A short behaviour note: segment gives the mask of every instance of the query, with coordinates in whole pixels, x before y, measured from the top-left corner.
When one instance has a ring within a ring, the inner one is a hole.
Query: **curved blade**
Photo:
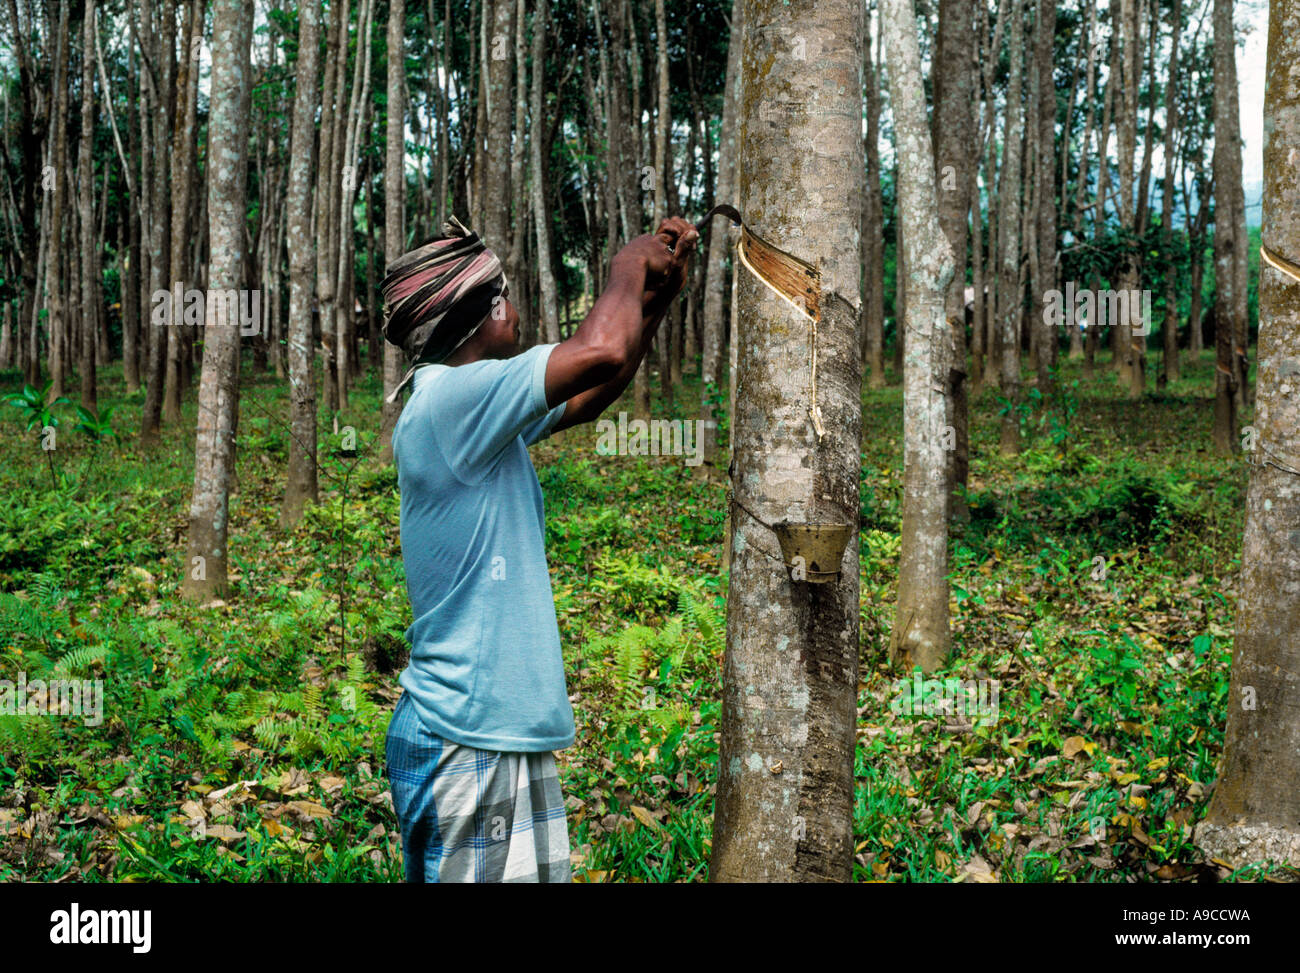
[[[820,291],[820,272],[816,267],[770,243],[751,231],[743,222],[740,212],[730,204],[717,204],[696,225],[701,232],[715,215],[725,215],[735,225],[740,226],[742,233],[738,251],[741,261],[757,279],[801,313],[813,320],[819,319]]]

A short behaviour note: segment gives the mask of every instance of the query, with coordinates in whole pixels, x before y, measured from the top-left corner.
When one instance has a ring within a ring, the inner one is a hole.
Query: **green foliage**
[[[52,401],[46,402],[53,382],[47,382],[39,391],[30,385],[25,385],[23,391],[6,396],[6,402],[20,411],[20,421],[25,421],[25,428],[29,431],[34,428],[57,427],[60,421],[54,410],[54,406],[70,404],[68,399],[62,396]]]

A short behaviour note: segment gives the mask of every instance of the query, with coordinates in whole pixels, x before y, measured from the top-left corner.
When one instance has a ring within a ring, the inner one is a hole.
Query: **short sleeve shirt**
[[[413,651],[400,680],[422,722],[434,733],[453,742],[485,750],[535,752],[566,748],[574,742],[574,721],[566,687],[557,620],[544,545],[543,495],[526,447],[549,435],[563,414],[565,403],[548,409],[545,392],[546,365],[555,344],[538,345],[510,359],[480,361],[458,366],[424,365],[415,372],[413,392],[392,434],[400,491],[400,534],[413,622],[405,635]]]

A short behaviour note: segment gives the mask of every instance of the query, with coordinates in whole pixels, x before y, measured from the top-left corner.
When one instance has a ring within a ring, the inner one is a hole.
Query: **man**
[[[386,741],[387,771],[400,828],[407,881],[564,882],[571,880],[567,824],[552,751],[573,745],[574,732],[545,550],[542,494],[526,448],[558,429],[594,420],[629,384],[673,298],[680,292],[699,236],[693,226],[678,217],[661,222],[658,232],[631,240],[612,260],[608,285],[571,339],[519,352],[519,321],[497,256],[452,216],[442,236],[394,261],[383,284],[386,337],[417,360],[391,399],[410,381],[414,388],[392,435],[401,496],[400,531],[413,623],[406,634],[413,649]]]

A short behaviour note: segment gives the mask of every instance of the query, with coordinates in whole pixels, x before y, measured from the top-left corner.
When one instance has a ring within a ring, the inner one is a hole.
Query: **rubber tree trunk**
[[[96,278],[95,248],[97,243],[93,209],[94,169],[92,154],[94,102],[94,61],[91,53],[94,47],[95,0],[87,0],[83,18],[81,132],[79,146],[79,167],[81,175],[79,194],[81,257],[81,300],[83,323],[79,352],[80,392],[81,406],[93,412],[97,412],[96,339],[98,328],[95,308],[102,298],[102,285]]]
[[[883,388],[886,383],[884,368],[884,233],[879,140],[881,105],[881,65],[879,57],[872,57],[870,39],[864,40],[864,76],[867,114],[865,144],[867,182],[864,195],[863,259],[864,263],[863,348],[864,366],[869,373],[870,388]]]
[[[1055,130],[1057,111],[1057,89],[1054,81],[1056,14],[1055,0],[1037,0],[1034,65],[1038,79],[1037,196],[1036,219],[1037,267],[1031,326],[1037,333],[1035,368],[1036,385],[1043,393],[1050,387],[1052,370],[1056,365],[1059,334],[1055,325],[1048,323],[1042,312],[1046,294],[1057,287],[1057,210],[1056,195]],[[1062,147],[1068,147],[1068,133]]]
[[[725,222],[716,221],[708,230],[708,243],[703,311],[704,323],[701,385],[707,398],[709,385],[721,389],[721,370],[726,331],[724,323],[724,298],[729,231]],[[736,116],[739,87],[739,57],[743,32],[744,2],[733,0],[722,118],[719,142],[717,183],[714,202],[733,202],[735,192]],[[712,403],[706,403],[704,411],[706,455],[711,463],[716,457],[719,445],[717,441],[718,415]]]
[[[856,338],[856,301],[859,290],[858,240],[863,185],[862,88],[863,5],[855,0],[754,0],[747,5],[741,74],[739,207],[762,237],[821,266],[821,309],[816,328],[743,269],[738,275],[737,387],[734,414],[732,545],[718,781],[711,872],[712,881],[849,881],[852,873],[853,769],[859,629],[858,539],[861,411],[861,369]],[[772,530],[756,520],[846,524],[850,535],[832,583],[792,580]]]
[[[198,87],[199,63],[190,56],[194,39],[201,37],[203,12],[196,0],[189,0],[185,4],[187,26],[184,34],[183,55],[178,62],[176,116],[172,132],[172,196],[169,264],[173,281],[180,281],[183,289],[197,286],[197,281],[191,281],[188,252],[191,240],[190,205],[195,179],[194,162],[195,156],[194,133]],[[166,352],[163,411],[163,420],[170,425],[179,421],[183,378],[183,327],[165,328]]]
[[[141,3],[141,41],[150,46],[159,80],[156,88],[148,71],[141,72],[150,93],[148,111],[151,143],[148,149],[151,163],[148,243],[150,296],[172,288],[170,249],[172,216],[171,197],[171,137],[175,100],[173,67],[175,59],[168,54],[175,41],[176,0],[167,0],[162,6],[162,21],[155,37],[150,14],[151,4]],[[167,351],[168,328],[159,326],[151,318],[144,330],[149,335],[147,344],[146,394],[141,423],[141,441],[147,444],[157,442],[160,436]]]
[[[1294,675],[1300,667],[1300,531],[1300,401],[1295,380],[1300,371],[1300,281],[1262,263],[1259,296],[1260,318],[1256,411],[1242,559],[1242,573],[1222,769],[1206,816],[1195,837],[1206,854],[1238,865],[1268,858],[1300,865],[1300,685]],[[1270,7],[1264,121],[1262,237],[1265,245],[1294,261],[1300,252],[1300,175],[1293,162],[1300,150],[1300,103],[1295,96],[1294,79],[1300,71],[1300,0],[1274,0]]]
[[[296,69],[297,89],[294,103],[287,205],[288,213],[288,253],[290,270],[288,340],[288,361],[290,400],[290,436],[287,484],[281,511],[281,524],[289,527],[300,519],[305,503],[317,500],[317,409],[312,341],[312,307],[314,292],[312,273],[314,254],[311,233],[311,214],[313,199],[313,151],[315,135],[315,118],[320,99],[319,80],[320,0],[303,0],[299,12],[299,58]]]
[[[933,362],[935,382],[946,388],[946,423],[952,434],[944,436],[941,448],[950,499],[949,512],[966,519],[964,492],[969,469],[967,385],[968,366],[964,319],[968,215],[971,203],[972,171],[977,163],[973,96],[975,63],[969,42],[975,26],[976,5],[969,0],[945,0],[940,4],[937,61],[947,67],[933,73],[935,104],[933,131],[934,162],[939,224],[952,252],[954,268],[944,294],[944,311],[949,345],[941,359]]]
[[[228,498],[234,471],[237,421],[241,301],[230,302],[217,299],[220,292],[237,292],[244,286],[246,185],[251,69],[252,7],[241,0],[215,0],[214,11],[208,177],[210,254],[207,322],[204,333],[203,365],[199,389],[194,486],[189,519],[189,542],[182,585],[184,595],[199,600],[221,595],[227,588],[228,530]]]
[[[1000,173],[999,194],[999,245],[998,348],[1000,363],[1000,388],[1007,402],[1000,426],[1000,450],[1005,455],[1017,454],[1021,447],[1018,410],[1020,395],[1020,346],[1018,325],[1022,307],[1022,295],[1019,283],[1020,245],[1020,207],[1023,119],[1023,0],[1011,0],[1007,7],[1010,24],[1010,71],[1008,85],[1003,162]]]
[[[402,254],[404,245],[404,207],[406,191],[404,168],[404,46],[405,0],[390,0],[387,38],[387,121],[385,175],[385,222],[384,253],[386,266]],[[392,343],[384,341],[384,383],[385,401],[382,407],[381,424],[381,457],[385,462],[392,459],[392,434],[401,412],[401,402],[389,403],[387,398],[401,381],[405,364],[403,351]]]
[[[550,158],[550,144],[543,145],[544,137],[550,130],[545,123],[544,101],[546,28],[549,5],[539,1],[535,8],[532,41],[532,55],[533,71],[530,94],[530,112],[532,128],[529,149],[529,164],[536,239],[541,318],[541,340],[545,343],[555,343],[561,340],[559,327],[557,287],[553,264],[554,254],[551,233],[551,212],[546,203],[545,184],[546,163]]]
[[[1163,181],[1161,211],[1163,260],[1166,310],[1162,324],[1162,373],[1164,386],[1180,378],[1180,365],[1178,350],[1177,264],[1173,228],[1176,146],[1175,135],[1179,126],[1178,113],[1177,83],[1182,14],[1182,0],[1174,0],[1171,15],[1171,47],[1165,92],[1166,120],[1164,146],[1165,177]],[[1190,229],[1185,219],[1185,231]]]
[[[1235,37],[1233,25],[1233,0],[1213,0],[1215,98],[1214,105],[1216,139],[1213,157],[1215,208],[1215,228],[1214,232],[1216,371],[1213,441],[1217,453],[1229,454],[1239,449],[1237,399],[1238,371],[1234,358],[1234,342],[1239,331],[1238,314],[1243,305],[1236,292],[1239,277],[1235,264],[1238,251],[1236,236],[1239,231],[1234,188],[1240,186],[1242,177],[1241,148],[1236,96]]]
[[[948,652],[948,477],[951,436],[948,429],[951,387],[948,378],[953,342],[945,305],[954,272],[953,248],[939,220],[943,198],[937,186],[930,132],[926,122],[925,100],[912,0],[890,0],[884,20],[896,138],[900,156],[897,212],[902,225],[906,268],[904,388],[904,491],[898,597],[890,645],[890,659],[907,671],[918,665],[928,673],[941,666]],[[943,124],[957,124],[949,114]]]

